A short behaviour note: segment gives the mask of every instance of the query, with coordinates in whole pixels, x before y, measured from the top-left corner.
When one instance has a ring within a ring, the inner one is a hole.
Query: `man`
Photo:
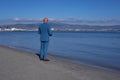
[[[41,45],[40,52],[39,56],[40,60],[47,61],[49,61],[49,59],[47,59],[47,53],[49,41],[49,36],[52,36],[52,31],[51,33],[50,25],[48,23],[48,18],[44,18],[43,21],[43,22],[39,27],[38,31],[40,35],[40,39]]]

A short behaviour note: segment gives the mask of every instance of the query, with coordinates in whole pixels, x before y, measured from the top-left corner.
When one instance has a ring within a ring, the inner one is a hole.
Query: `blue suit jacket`
[[[52,31],[51,33],[50,25],[46,23],[44,23],[40,25],[38,31],[40,35],[40,40],[43,41],[49,41],[49,36],[52,36]]]

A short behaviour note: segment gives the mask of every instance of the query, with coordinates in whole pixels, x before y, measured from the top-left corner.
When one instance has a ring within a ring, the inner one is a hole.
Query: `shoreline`
[[[52,61],[48,62],[40,61],[38,57],[39,56],[37,56],[31,52],[27,51],[25,51],[9,47],[5,46],[0,46],[0,80],[34,80],[57,80],[55,79],[62,80],[119,80],[120,78],[120,77],[119,73],[117,73],[109,71],[102,69],[97,68],[88,66],[86,65],[73,63],[66,59],[50,55],[47,57]]]
[[[119,73],[120,73],[120,69],[114,68],[112,68],[108,66],[107,67],[105,66],[92,64],[88,63],[80,62],[76,60],[66,57],[56,55],[52,54],[51,55],[49,52],[48,57],[52,57],[57,59],[67,61],[74,64],[83,65],[90,67],[101,69],[112,72]],[[3,46],[1,47],[9,48],[15,50],[17,50],[21,52],[22,51],[23,52],[27,52],[27,53],[35,55],[37,53],[33,51],[33,52],[29,50],[21,48],[13,47],[12,46],[0,45],[0,47]]]
[[[116,68],[114,68],[107,66],[108,67],[105,66],[92,64],[88,63],[80,62],[76,60],[73,60],[72,58],[72,60],[69,58],[55,55],[51,55],[50,53],[50,55],[61,59],[65,59],[65,60],[70,62],[74,64],[83,65],[90,67],[101,69],[112,72],[119,73],[120,75],[120,69]]]

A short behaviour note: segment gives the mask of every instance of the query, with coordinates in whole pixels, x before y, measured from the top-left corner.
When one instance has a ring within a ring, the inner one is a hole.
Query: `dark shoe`
[[[38,53],[35,54],[39,57],[40,60],[45,60],[40,58],[40,54]]]
[[[45,59],[42,61],[51,61],[49,59]]]

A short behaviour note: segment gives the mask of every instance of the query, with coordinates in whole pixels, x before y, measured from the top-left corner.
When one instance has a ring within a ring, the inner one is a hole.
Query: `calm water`
[[[118,70],[120,71],[120,32],[54,32],[52,37],[49,39],[51,39],[49,47],[49,53],[62,57],[69,59],[71,59],[76,62],[81,63],[89,64],[92,65],[107,68],[111,69]],[[0,45],[5,45],[14,47],[27,50],[34,52],[34,53],[39,52],[40,44],[39,39],[39,35],[36,33],[38,32],[0,32]]]

